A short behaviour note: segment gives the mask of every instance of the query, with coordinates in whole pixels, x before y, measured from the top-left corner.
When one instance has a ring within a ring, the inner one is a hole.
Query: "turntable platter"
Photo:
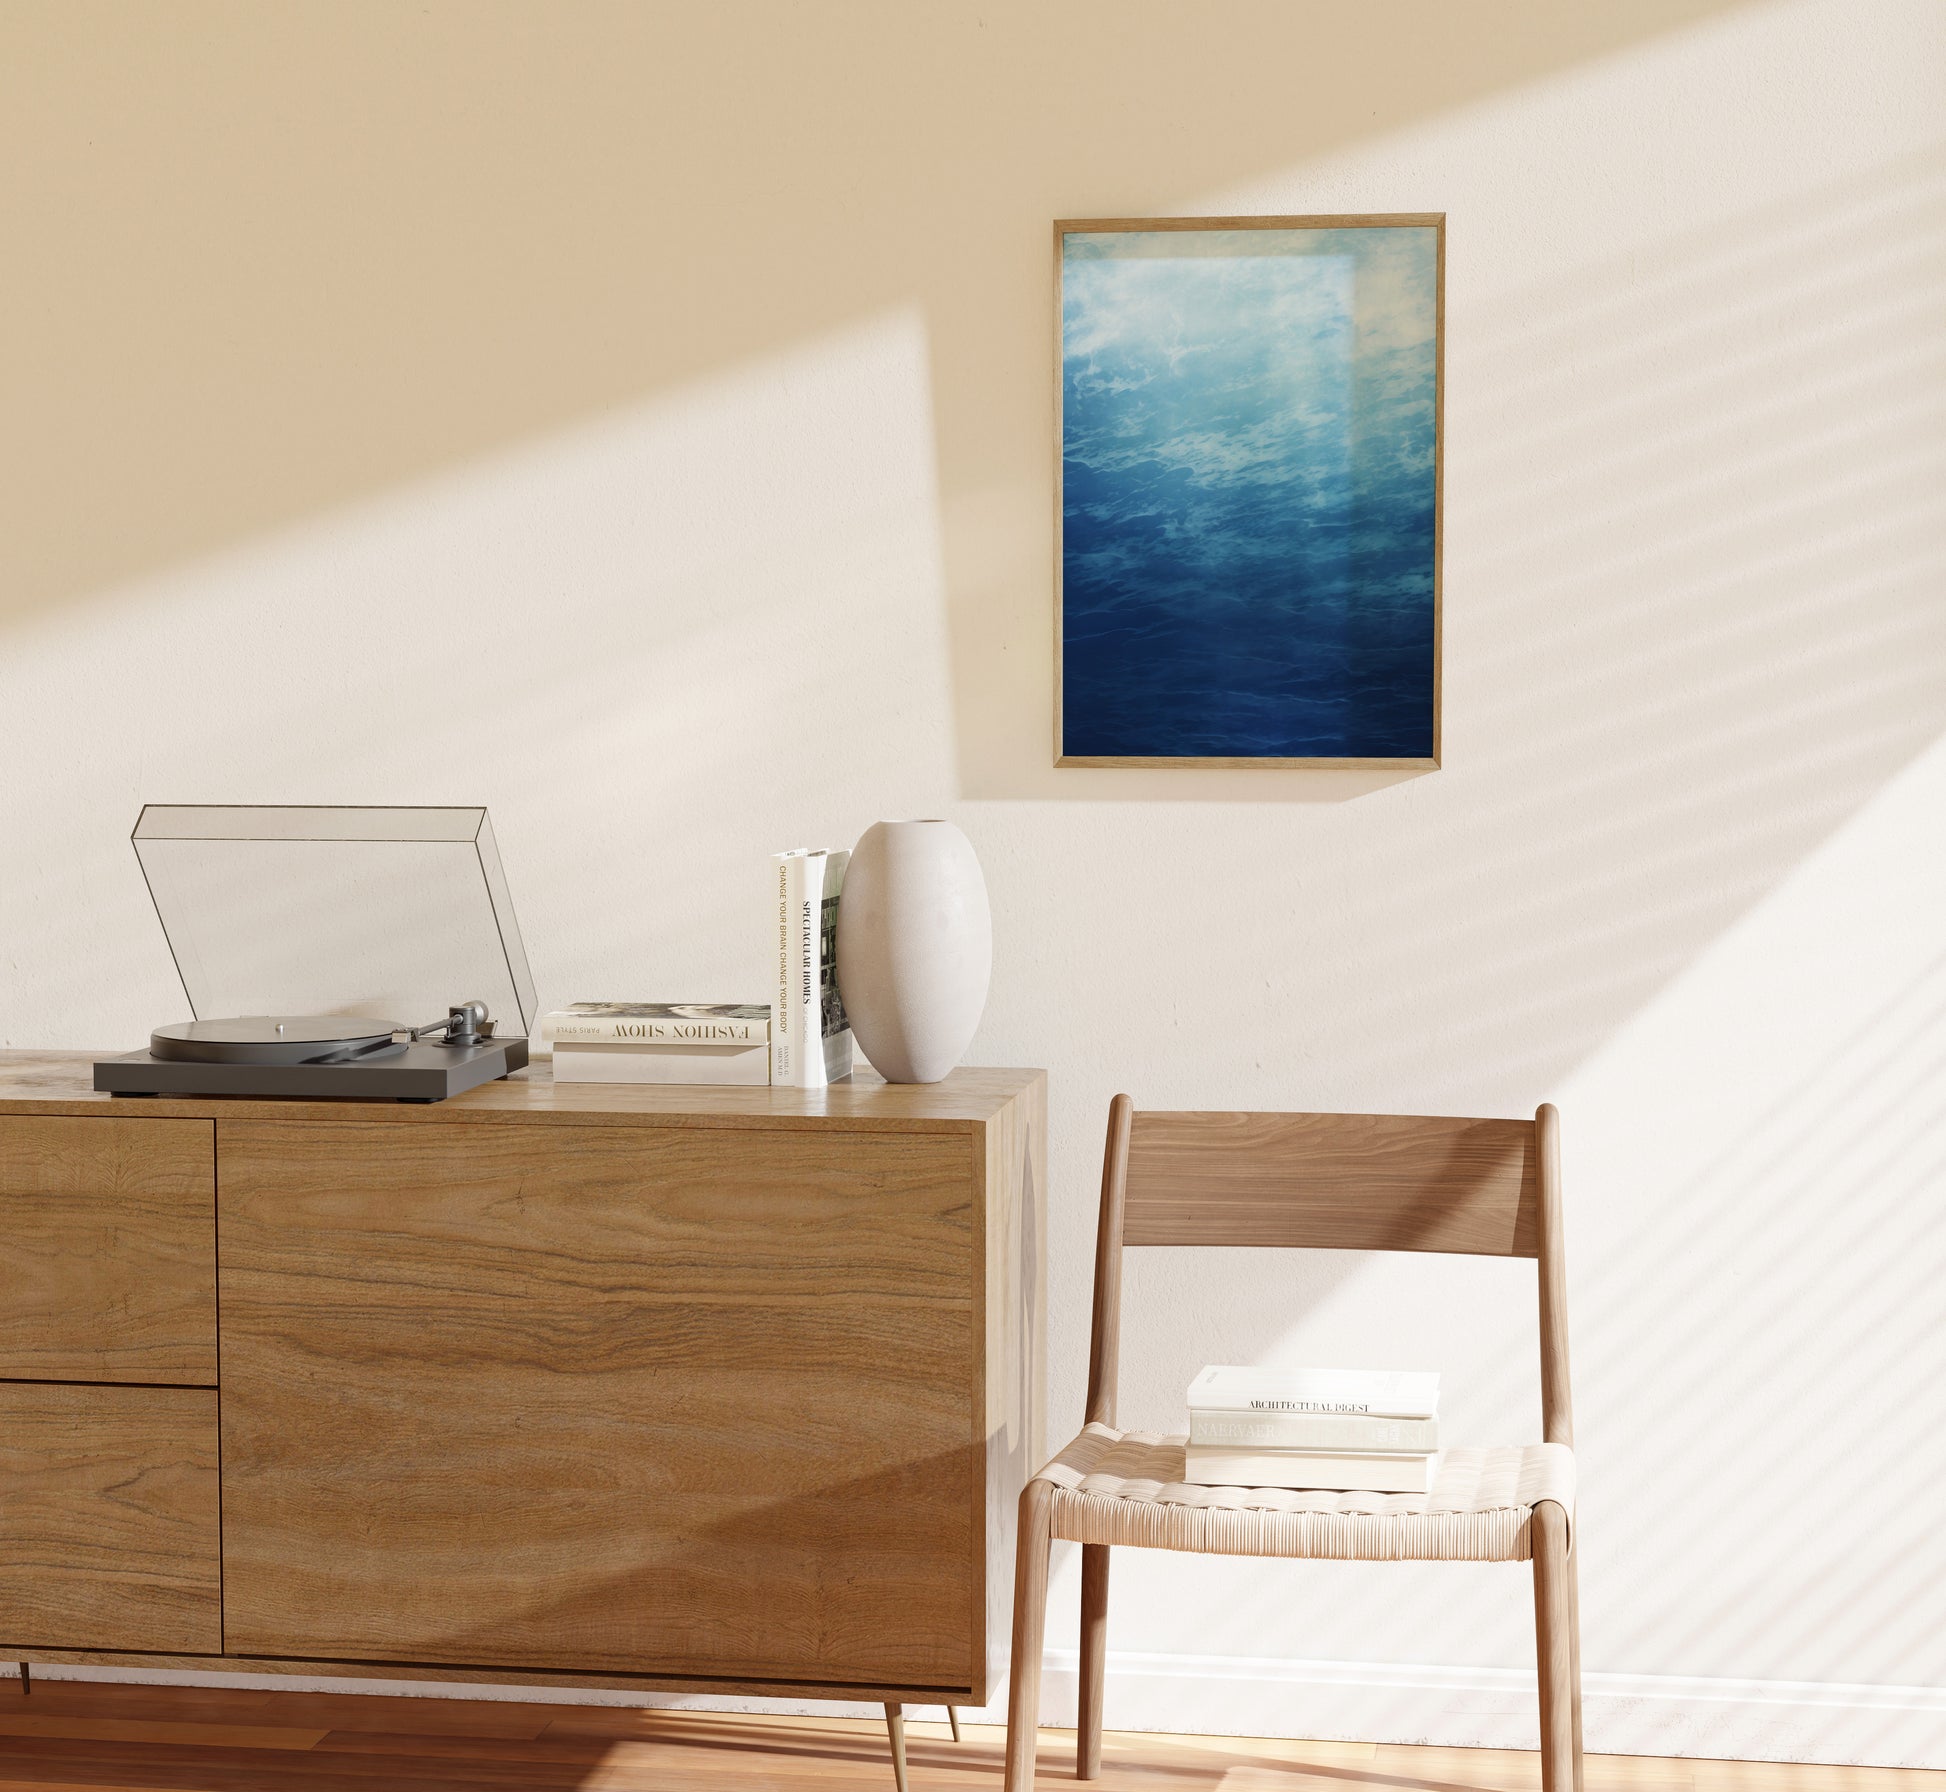
[[[150,1050],[153,1057],[178,1062],[245,1064],[296,1064],[377,1056],[393,1045],[392,1035],[400,1030],[394,1023],[371,1017],[323,1016],[247,1016],[175,1023],[152,1032]]]

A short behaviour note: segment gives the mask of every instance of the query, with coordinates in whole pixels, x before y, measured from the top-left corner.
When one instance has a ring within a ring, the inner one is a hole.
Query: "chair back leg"
[[[1077,1739],[1077,1777],[1086,1781],[1100,1776],[1110,1556],[1109,1545],[1084,1545],[1082,1553],[1078,1722]]]
[[[1576,1792],[1580,1781],[1578,1734],[1578,1652],[1566,1515],[1559,1504],[1544,1500],[1533,1509],[1532,1525],[1543,1792]]]
[[[896,1792],[908,1792],[907,1766],[903,1711],[902,1704],[887,1702],[884,1707],[890,1742],[895,1778]]]
[[[1024,1487],[1020,1502],[1004,1792],[1032,1792],[1038,1727],[1051,1532],[1048,1483],[1036,1480]]]

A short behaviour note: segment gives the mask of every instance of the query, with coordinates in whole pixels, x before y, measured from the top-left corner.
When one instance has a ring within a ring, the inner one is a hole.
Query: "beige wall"
[[[1946,934],[1946,617],[1940,586],[1946,435],[1946,15],[1928,0],[1845,4],[1178,5],[12,5],[0,14],[0,458],[0,1042],[128,1045],[180,1003],[124,837],[141,801],[488,801],[546,998],[762,993],[762,855],[894,814],[951,813],[979,845],[996,900],[996,979],[976,1056],[1053,1072],[1052,1395],[1059,1424],[1078,1417],[1094,1163],[1105,1102],[1518,1112],[1559,1100],[1569,1138],[1591,1739],[1600,1745],[1946,1761],[1941,1327]],[[1449,213],[1445,769],[1433,775],[1054,772],[1049,759],[1050,219],[1059,215],[1424,210]],[[1130,1561],[1118,1568],[1111,1720],[1487,1741],[1532,1731],[1521,1577]],[[1455,1437],[1523,1434],[1536,1423],[1517,1269],[1214,1258],[1134,1267],[1125,1412],[1168,1427],[1200,1362],[1265,1356],[1442,1366]],[[455,735],[429,719],[455,694],[499,719]]]

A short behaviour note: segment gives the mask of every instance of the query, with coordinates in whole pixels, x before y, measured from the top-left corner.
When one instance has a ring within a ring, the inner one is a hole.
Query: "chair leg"
[[[1583,1792],[1583,1753],[1580,1621],[1578,1589],[1578,1550],[1571,1536],[1566,1561],[1570,1636],[1570,1692],[1572,1708],[1573,1792]]]
[[[907,1792],[908,1783],[903,1711],[902,1704],[888,1702],[884,1706],[889,1735],[897,1792]]]
[[[1111,1550],[1108,1545],[1084,1545],[1082,1553],[1078,1722],[1077,1737],[1077,1778],[1090,1781],[1100,1776],[1104,1693],[1108,1593]]]
[[[956,1707],[948,1705],[946,1709],[952,1737],[955,1742],[962,1741],[960,1723]]]
[[[1573,1792],[1579,1778],[1574,1716],[1576,1703],[1574,1617],[1566,1516],[1558,1502],[1544,1501],[1534,1507],[1532,1523],[1543,1792]]]
[[[1003,1792],[1032,1792],[1037,1738],[1051,1529],[1050,1484],[1037,1480],[1028,1482],[1020,1499],[1008,1730]]]

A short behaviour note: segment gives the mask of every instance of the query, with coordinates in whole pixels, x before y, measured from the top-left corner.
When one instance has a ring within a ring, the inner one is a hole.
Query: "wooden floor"
[[[109,1685],[38,1680],[30,1697],[0,1680],[0,1792],[121,1792],[135,1788],[198,1792],[635,1792],[826,1792],[855,1787],[891,1792],[892,1778],[883,1725],[844,1720],[776,1719],[459,1700]],[[1127,1733],[1106,1738],[1102,1792],[1519,1792],[1540,1785],[1536,1758],[1527,1754],[1338,1743],[1303,1743]],[[1585,1792],[1946,1792],[1946,1773],[1591,1756]],[[908,1724],[913,1792],[999,1786],[1003,1734],[968,1725],[964,1743],[953,1744],[943,1722]],[[1043,1733],[1039,1785],[1073,1786],[1073,1732]]]

